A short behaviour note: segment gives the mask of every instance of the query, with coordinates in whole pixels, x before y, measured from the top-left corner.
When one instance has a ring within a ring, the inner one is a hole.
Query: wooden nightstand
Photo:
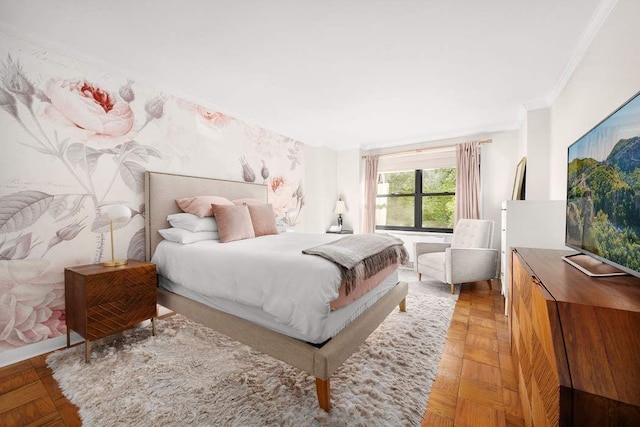
[[[155,325],[157,294],[157,280],[155,264],[134,260],[128,260],[128,265],[116,267],[105,267],[100,264],[94,264],[65,268],[65,294],[67,337],[67,347],[70,347],[70,331],[73,330],[85,338],[85,361],[90,362],[90,341],[108,336],[126,330],[147,319],[152,319],[152,334],[155,335]]]

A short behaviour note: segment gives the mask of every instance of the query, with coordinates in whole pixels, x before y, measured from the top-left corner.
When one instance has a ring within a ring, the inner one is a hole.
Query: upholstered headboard
[[[162,239],[158,230],[170,227],[166,219],[169,214],[182,212],[175,201],[180,198],[209,195],[226,197],[231,200],[241,198],[255,198],[262,201],[267,202],[267,189],[266,185],[201,177],[197,177],[158,172],[145,171],[145,230],[146,260],[149,261],[153,255],[156,247]]]

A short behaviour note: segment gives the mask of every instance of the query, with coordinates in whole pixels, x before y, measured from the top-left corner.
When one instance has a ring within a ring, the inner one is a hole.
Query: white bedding
[[[164,241],[159,244],[152,259],[160,275],[208,299],[219,298],[259,309],[272,316],[273,320],[296,332],[298,336],[315,343],[322,342],[331,337],[334,332],[327,330],[327,320],[330,314],[330,302],[337,298],[341,281],[340,271],[337,266],[322,257],[302,254],[302,250],[340,238],[329,234],[284,233],[277,235],[272,235],[226,243],[215,240],[202,241],[187,245]]]

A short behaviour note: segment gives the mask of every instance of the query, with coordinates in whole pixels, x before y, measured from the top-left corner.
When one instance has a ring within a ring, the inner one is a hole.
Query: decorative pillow
[[[247,205],[254,231],[256,237],[261,236],[274,234],[278,234],[274,212],[271,204],[261,204],[259,205]]]
[[[254,238],[255,236],[251,219],[247,205],[224,205],[212,204],[212,209],[218,225],[221,243],[223,243],[250,238]]]
[[[219,240],[219,233],[215,231],[206,231],[194,232],[181,228],[170,228],[166,229],[158,230],[162,237],[167,240],[178,243],[187,244],[205,240]]]
[[[234,199],[232,202],[236,205],[245,205],[243,204],[250,205],[261,205],[265,203],[255,198],[241,198],[239,199]]]
[[[184,212],[175,214],[168,215],[167,220],[172,227],[185,229],[193,232],[206,231],[217,231],[218,227],[215,218],[209,217],[201,218],[193,214]]]
[[[217,196],[199,196],[195,197],[176,199],[176,201],[181,210],[185,212],[194,214],[201,218],[213,216],[213,213],[211,207],[212,204],[225,205],[234,205],[231,201],[223,197]]]

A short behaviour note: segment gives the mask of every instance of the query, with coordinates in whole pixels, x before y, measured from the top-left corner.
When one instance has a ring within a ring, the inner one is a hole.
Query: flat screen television
[[[605,276],[628,273],[640,277],[640,92],[568,147],[567,199],[566,218],[566,245],[578,251],[578,256],[564,258],[585,273],[595,276]]]

